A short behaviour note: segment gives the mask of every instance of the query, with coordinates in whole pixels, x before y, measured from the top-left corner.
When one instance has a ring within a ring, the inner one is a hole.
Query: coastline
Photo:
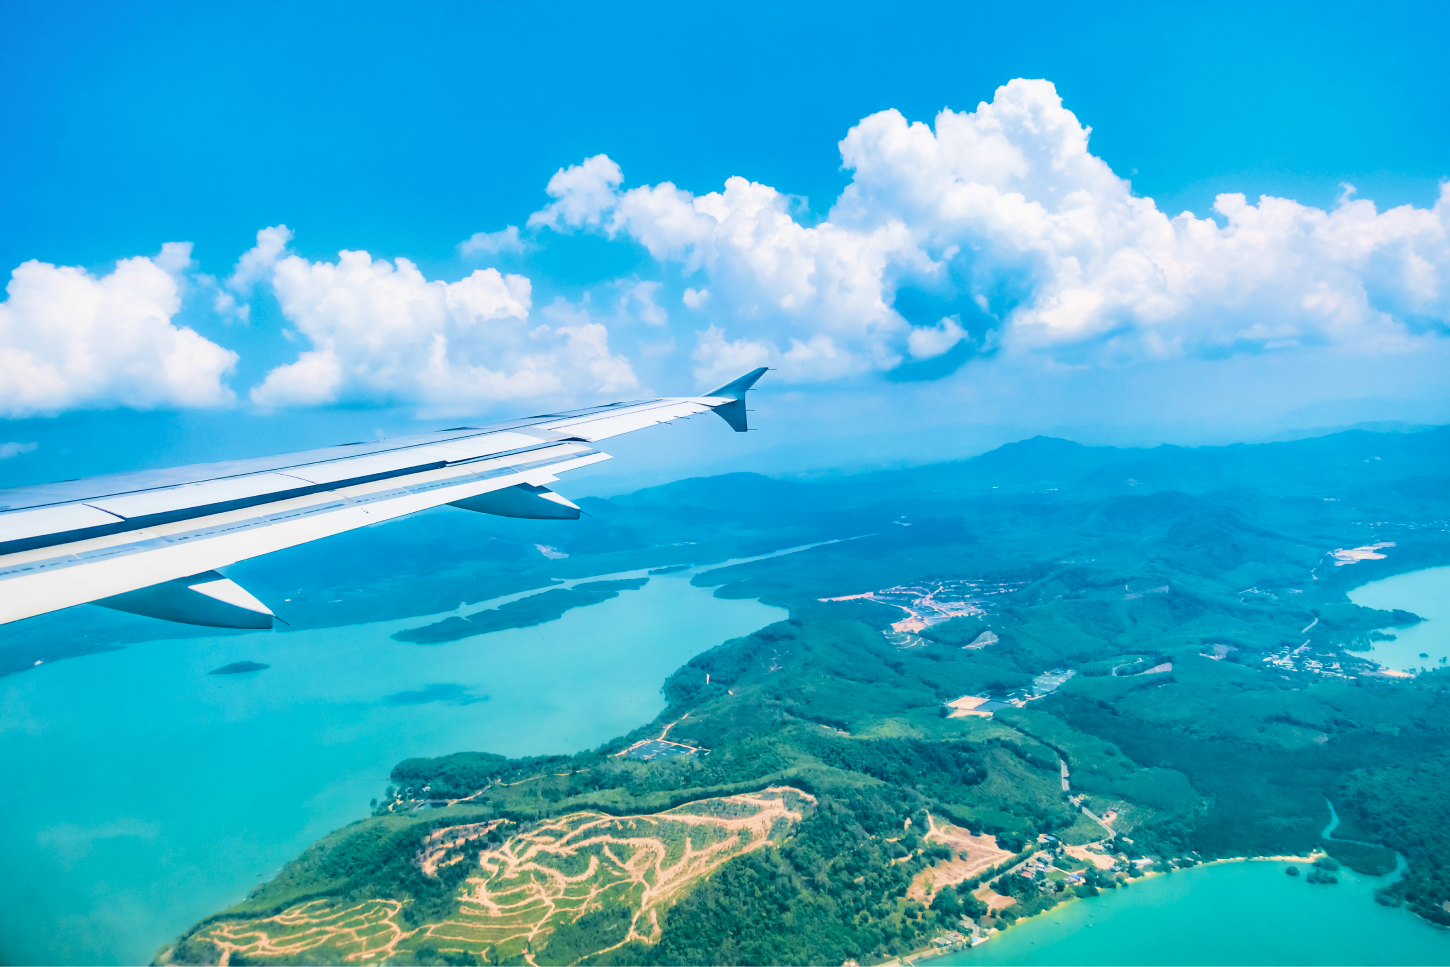
[[[1088,897],[1074,894],[1054,906],[1003,927],[994,927],[978,939],[943,947],[928,946],[882,962],[874,967],[888,967],[930,964],[950,956],[981,945],[1021,924],[1031,923],[1047,913],[1073,904]],[[1316,859],[1329,855],[1323,851],[1312,851],[1306,855],[1276,855],[1223,857],[1194,863],[1195,868],[1253,862],[1278,862],[1312,864]],[[1118,888],[1123,888],[1130,883],[1171,875],[1177,868],[1145,871],[1139,876],[1124,880]],[[1441,929],[1447,929],[1416,915],[1418,920]]]

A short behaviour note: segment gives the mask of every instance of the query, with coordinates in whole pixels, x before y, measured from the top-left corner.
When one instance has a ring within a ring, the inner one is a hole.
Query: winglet
[[[768,371],[768,367],[760,367],[702,396],[709,398],[726,398],[730,401],[713,406],[713,411],[719,415],[737,432],[744,432],[748,430],[745,401],[747,391]]]
[[[701,395],[708,397],[728,397],[741,401],[745,400],[745,393],[768,371],[768,367],[760,367],[712,391]]]

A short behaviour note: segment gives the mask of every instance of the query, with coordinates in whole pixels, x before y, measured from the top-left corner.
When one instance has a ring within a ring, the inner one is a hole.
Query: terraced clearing
[[[659,913],[689,886],[728,860],[780,840],[795,827],[814,797],[790,787],[772,787],[761,792],[700,800],[656,814],[618,817],[592,812],[576,812],[540,823],[491,847],[474,845],[503,823],[497,820],[438,829],[423,840],[417,861],[427,874],[460,862],[477,861],[478,873],[466,879],[457,911],[446,919],[409,929],[403,918],[403,903],[377,898],[350,905],[324,900],[306,901],[271,917],[214,922],[195,934],[194,941],[214,944],[224,965],[236,959],[276,962],[378,963],[405,950],[431,949],[441,954],[469,954],[487,963],[521,956],[528,964],[568,964],[633,941],[656,942],[661,932]],[[562,927],[568,927],[566,941],[550,946]]]
[[[928,907],[939,891],[949,886],[955,886],[990,869],[996,865],[1012,858],[1014,854],[997,846],[995,836],[975,834],[946,822],[938,823],[937,818],[928,814],[928,830],[923,836],[923,841],[942,843],[953,850],[953,859],[940,861],[916,875],[906,896]]]

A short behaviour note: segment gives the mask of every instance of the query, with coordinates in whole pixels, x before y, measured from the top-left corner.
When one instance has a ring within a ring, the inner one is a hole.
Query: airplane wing
[[[577,519],[579,508],[546,488],[561,473],[611,458],[590,445],[610,437],[712,410],[739,432],[746,431],[745,394],[767,369],[759,368],[703,396],[627,402],[482,426],[464,427],[370,443],[357,443],[279,456],[102,477],[0,491],[0,624],[85,603],[186,623],[230,628],[270,628],[275,615],[262,603],[217,570],[246,559],[445,504],[495,515],[541,519]]]

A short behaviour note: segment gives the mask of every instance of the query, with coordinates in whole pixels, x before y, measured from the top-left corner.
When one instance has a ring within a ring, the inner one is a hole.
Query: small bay
[[[1450,658],[1450,567],[1435,567],[1402,574],[1362,585],[1349,593],[1350,600],[1361,606],[1388,610],[1399,609],[1412,612],[1425,620],[1410,627],[1389,629],[1395,640],[1375,642],[1372,650],[1361,654],[1391,669],[1404,671],[1441,667],[1441,658]]]
[[[693,570],[652,577],[644,587],[541,624],[425,647],[389,637],[448,615],[303,631],[149,642],[41,667],[0,680],[0,753],[9,787],[0,805],[0,867],[8,872],[0,881],[0,963],[148,963],[158,948],[198,919],[232,904],[321,836],[367,814],[369,798],[382,795],[391,767],[404,758],[474,750],[519,755],[576,752],[637,728],[663,710],[662,680],[696,653],[785,617],[785,611],[750,600],[727,600],[690,585]],[[246,673],[211,675],[212,671],[241,661],[271,666]]]
[[[1237,965],[1432,965],[1450,963],[1450,934],[1402,909],[1382,906],[1373,900],[1373,890],[1390,882],[1392,877],[1362,877],[1342,868],[1337,885],[1316,885],[1285,874],[1288,862],[1248,861],[1211,864],[1147,878],[1096,897],[1074,901],[1022,922],[978,946],[929,961],[932,967],[955,965]]]

